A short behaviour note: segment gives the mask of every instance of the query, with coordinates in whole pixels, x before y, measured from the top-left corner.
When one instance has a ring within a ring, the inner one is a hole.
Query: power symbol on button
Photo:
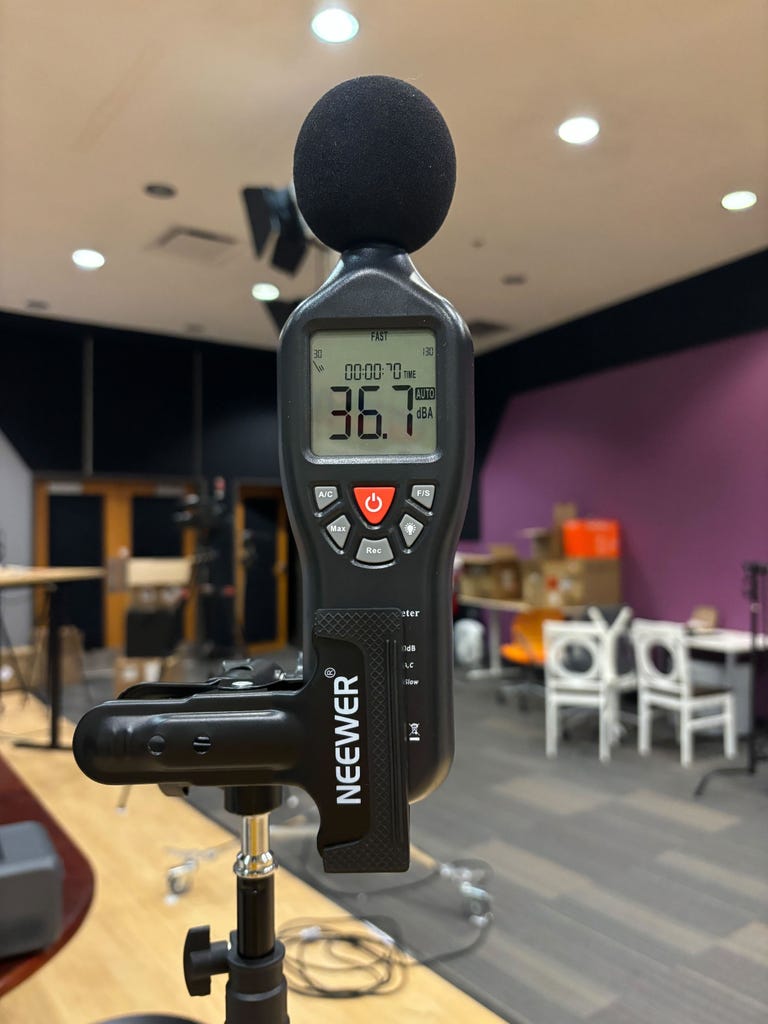
[[[389,510],[395,495],[395,487],[385,486],[375,486],[371,487],[353,487],[356,502],[360,511],[368,523],[375,525],[381,522]]]

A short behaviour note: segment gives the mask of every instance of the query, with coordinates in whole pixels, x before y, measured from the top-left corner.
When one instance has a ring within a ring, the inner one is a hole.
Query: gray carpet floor
[[[526,713],[513,701],[500,706],[494,685],[458,679],[455,688],[457,753],[452,773],[439,791],[411,809],[412,843],[440,863],[469,862],[476,885],[488,890],[493,900],[493,924],[479,935],[456,881],[433,873],[419,860],[406,876],[323,876],[310,834],[317,815],[309,799],[294,791],[274,819],[273,843],[279,862],[336,898],[341,905],[397,934],[408,949],[427,960],[471,946],[470,951],[437,961],[434,969],[508,1020],[525,1024],[765,1024],[768,1010],[768,764],[753,777],[716,777],[699,800],[691,795],[701,773],[723,763],[720,739],[699,737],[694,767],[682,770],[673,729],[660,722],[652,756],[639,758],[631,729],[608,765],[599,764],[594,722],[574,724],[555,761],[544,758],[544,717],[541,702],[533,698]],[[102,668],[93,661],[87,687],[66,690],[65,713],[75,721],[87,706],[112,694]],[[195,790],[191,799],[202,810],[237,832],[237,821],[223,810],[220,791]],[[190,677],[204,678],[204,668],[191,666]]]

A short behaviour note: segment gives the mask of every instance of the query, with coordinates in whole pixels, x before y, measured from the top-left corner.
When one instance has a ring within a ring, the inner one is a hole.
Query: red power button
[[[368,522],[374,525],[380,523],[388,512],[394,498],[396,488],[388,486],[375,486],[371,487],[353,487],[355,498],[361,513]]]

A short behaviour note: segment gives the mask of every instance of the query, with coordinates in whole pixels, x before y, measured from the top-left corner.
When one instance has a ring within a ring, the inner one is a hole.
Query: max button
[[[326,531],[334,543],[339,549],[343,549],[349,536],[350,528],[350,523],[346,516],[341,515],[326,526]]]

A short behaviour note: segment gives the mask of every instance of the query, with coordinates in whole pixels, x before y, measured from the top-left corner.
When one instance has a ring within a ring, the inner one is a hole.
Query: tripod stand
[[[287,986],[283,974],[284,946],[275,936],[274,913],[274,878],[277,866],[269,847],[269,814],[282,803],[282,786],[267,785],[244,787],[225,787],[225,809],[242,817],[241,846],[233,868],[237,882],[237,925],[227,940],[211,942],[209,925],[190,928],[184,945],[183,964],[186,987],[191,996],[210,995],[212,976],[227,973],[225,1024],[289,1024],[287,1009]],[[121,1017],[101,1024],[195,1024],[190,1019],[158,1014]],[[180,793],[178,787],[164,787],[169,794]]]
[[[288,1024],[286,983],[283,974],[284,947],[275,937],[274,914],[274,876],[277,866],[269,847],[269,814],[281,804],[280,786],[234,787],[225,789],[225,805],[228,810],[242,816],[241,848],[233,868],[237,878],[237,927],[230,935],[230,940],[211,943],[209,926],[194,927],[188,933],[184,949],[184,971],[187,988],[192,996],[210,994],[211,979],[214,974],[227,973],[225,1024]]]
[[[765,609],[765,580],[768,575],[768,564],[764,563],[749,562],[743,564],[744,580],[744,593],[749,603],[751,643],[750,652],[750,729],[747,739],[747,764],[742,766],[717,768],[705,774],[700,780],[694,792],[695,797],[702,795],[710,779],[717,775],[728,775],[739,774],[756,775],[758,763],[768,760],[768,755],[763,751],[758,750],[756,726],[756,685],[758,665],[764,646],[758,646],[758,637],[764,638],[760,628]]]

